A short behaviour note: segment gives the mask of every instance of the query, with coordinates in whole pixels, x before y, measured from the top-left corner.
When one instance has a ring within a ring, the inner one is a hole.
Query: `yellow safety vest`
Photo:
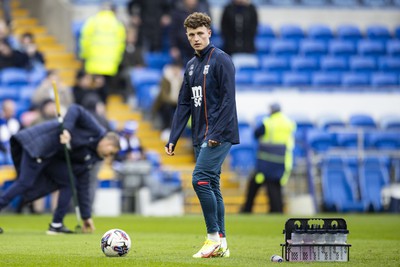
[[[266,155],[259,154],[258,157],[263,158],[263,157],[270,161],[273,161],[277,163],[282,162],[280,163],[284,164],[285,170],[280,182],[284,186],[287,182],[291,172],[293,164],[293,156],[292,151],[294,147],[294,133],[296,129],[296,124],[290,119],[281,112],[277,112],[272,114],[267,118],[263,122],[265,129],[265,133],[260,139],[260,143],[265,145],[269,144],[274,145],[286,145],[286,150],[284,158],[280,156],[270,154]],[[260,177],[257,178],[260,180]]]
[[[124,25],[118,20],[113,12],[108,10],[98,12],[95,16],[89,18],[83,27],[80,40],[81,58],[85,60],[85,71],[91,74],[108,75],[113,76],[117,73],[119,65],[122,59],[125,48],[126,34]]]

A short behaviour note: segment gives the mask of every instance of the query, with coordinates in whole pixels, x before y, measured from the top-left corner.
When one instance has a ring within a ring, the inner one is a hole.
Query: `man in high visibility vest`
[[[275,103],[270,106],[270,116],[264,120],[262,124],[255,131],[255,136],[259,141],[259,146],[257,154],[257,161],[255,173],[251,175],[248,185],[246,201],[242,209],[242,213],[250,213],[252,210],[253,202],[258,190],[262,185],[266,185],[267,189],[267,195],[269,199],[270,208],[269,212],[274,213],[283,213],[283,205],[282,186],[286,185],[292,169],[293,161],[292,151],[294,147],[294,133],[296,129],[296,124],[281,112],[281,108],[279,104]]]

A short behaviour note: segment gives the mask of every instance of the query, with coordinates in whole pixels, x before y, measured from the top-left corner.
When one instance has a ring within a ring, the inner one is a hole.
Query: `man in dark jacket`
[[[193,172],[192,183],[201,205],[207,228],[207,239],[202,248],[193,256],[194,258],[229,257],[229,251],[226,239],[224,216],[224,204],[220,188],[220,181],[221,167],[232,145],[239,143],[239,136],[235,95],[235,69],[231,59],[227,54],[210,43],[211,31],[211,20],[209,16],[203,13],[195,12],[188,16],[184,23],[188,40],[195,51],[195,56],[188,62],[184,76],[183,84],[179,94],[177,107],[174,116],[169,141],[165,148],[167,155],[174,156],[174,149],[181,134],[185,128],[189,118],[191,115],[192,137],[196,160],[196,165]]]
[[[91,218],[91,207],[89,197],[89,172],[94,163],[105,158],[114,156],[119,150],[119,139],[117,134],[111,132],[107,133],[85,109],[73,103],[68,110],[64,119],[64,129],[61,133],[59,122],[55,120],[44,122],[21,131],[11,137],[11,148],[13,160],[18,176],[14,183],[0,196],[0,209],[4,208],[15,197],[19,195],[23,196],[24,201],[29,202],[44,196],[56,190],[60,190],[60,195],[58,201],[58,206],[53,218],[53,222],[50,226],[48,233],[54,234],[72,232],[63,225],[63,219],[68,210],[72,194],[63,145],[69,147],[72,169],[74,176],[81,216],[84,222],[83,227],[83,232],[90,232],[94,230],[94,224]]]
[[[258,21],[258,15],[255,7],[250,0],[233,0],[227,5],[226,5],[223,11],[221,22],[221,32],[224,43],[224,51],[231,55],[235,53],[256,53],[255,44],[255,38],[257,33]]]

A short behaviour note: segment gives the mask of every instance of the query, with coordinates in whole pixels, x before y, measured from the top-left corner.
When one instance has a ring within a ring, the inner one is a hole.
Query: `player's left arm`
[[[236,113],[235,88],[235,68],[231,59],[227,54],[223,53],[218,56],[215,62],[216,65],[217,87],[220,91],[220,97],[221,95],[219,113],[215,122],[212,126],[209,136],[209,140],[217,141],[218,143],[222,142],[224,138],[221,134],[227,129],[225,128],[231,127],[232,116]]]

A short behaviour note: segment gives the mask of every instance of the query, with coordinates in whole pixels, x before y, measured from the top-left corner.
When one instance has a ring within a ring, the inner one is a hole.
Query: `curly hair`
[[[211,28],[211,18],[206,13],[194,12],[187,17],[184,22],[184,26],[185,28],[189,28],[196,29],[196,28],[204,26],[209,29]]]

